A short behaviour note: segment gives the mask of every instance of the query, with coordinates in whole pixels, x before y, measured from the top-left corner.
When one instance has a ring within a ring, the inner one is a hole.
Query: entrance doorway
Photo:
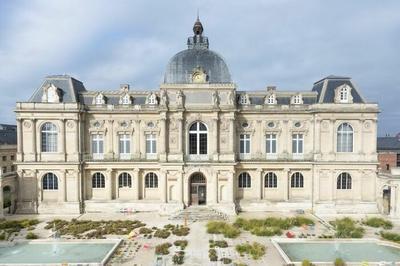
[[[206,179],[202,173],[196,173],[191,176],[190,181],[190,204],[193,205],[205,205],[206,203]]]
[[[391,204],[390,199],[391,201],[391,187],[385,186],[383,190],[383,212],[385,215],[389,215],[390,214]]]

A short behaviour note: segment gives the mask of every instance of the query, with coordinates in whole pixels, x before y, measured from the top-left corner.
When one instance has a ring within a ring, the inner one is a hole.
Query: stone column
[[[229,152],[234,154],[236,150],[236,142],[237,144],[236,135],[236,131],[235,122],[234,118],[229,118],[229,137],[230,141],[229,146]]]
[[[106,174],[106,186],[108,194],[107,193],[107,198],[108,200],[112,200],[113,192],[112,182],[113,176],[113,170],[111,169],[107,169]]]
[[[183,119],[181,118],[177,118],[178,130],[178,153],[184,154],[183,147],[183,140],[185,136],[184,137],[183,130]]]
[[[0,203],[2,207],[4,203],[3,196],[3,188],[2,179],[0,179]],[[5,209],[1,208],[0,215],[1,218],[5,217],[4,216],[4,210]]]
[[[284,201],[288,201],[289,199],[290,180],[290,169],[285,168],[283,171],[284,173],[284,177],[282,181],[283,187],[284,197]],[[278,182],[279,184],[279,181]]]
[[[115,121],[111,120],[108,120],[107,142],[107,146],[108,148],[107,152],[110,157],[113,157],[114,152],[113,149],[114,136],[113,123]]]
[[[166,203],[167,201],[167,185],[168,187],[167,180],[167,172],[162,171],[161,173],[160,171],[160,183],[161,193],[161,197],[160,199],[162,203]]]
[[[258,145],[256,147],[256,152],[257,158],[262,158],[262,146],[265,146],[260,144],[263,143],[264,138],[263,135],[263,129],[262,120],[257,120],[257,122],[258,128],[257,126],[258,134],[258,140],[255,139],[250,141],[252,142],[250,143],[254,143],[253,142]],[[254,145],[250,145],[254,147]]]
[[[63,161],[65,161],[66,157],[66,149],[65,144],[66,138],[65,133],[66,135],[65,126],[65,119],[60,119],[60,151],[58,151],[62,154],[63,158]]]
[[[61,202],[65,202],[66,200],[66,174],[64,169],[60,174],[58,182],[59,188],[58,201]]]
[[[316,120],[315,118],[315,126],[314,124],[315,129],[315,133],[314,138],[315,148],[314,153],[318,155],[319,154],[321,153],[321,119],[317,118]]]
[[[42,181],[41,178],[38,178],[37,173],[37,171],[35,170],[31,171],[33,172],[33,179],[36,180],[37,184],[37,190],[38,188],[37,193],[38,203],[40,204],[42,202],[43,198]],[[22,202],[22,197],[21,200]]]
[[[288,159],[291,152],[291,148],[290,150],[288,149],[292,146],[287,144],[290,143],[291,143],[291,138],[289,129],[288,124],[289,126],[288,120],[284,120],[283,122],[282,135],[281,140],[282,138],[282,156],[284,159]],[[278,142],[279,144],[279,139]]]
[[[160,138],[159,146],[159,150],[160,160],[162,161],[166,161],[166,113],[164,112],[159,115],[161,115],[160,122],[160,135],[159,140]]]
[[[23,175],[23,171],[19,170],[17,170],[17,200],[18,203],[22,202],[22,194],[23,188],[22,190]]]
[[[212,148],[211,153],[213,157],[213,160],[218,160],[218,120],[219,122],[218,117],[212,119],[212,143]]]
[[[37,140],[36,133],[36,119],[33,119],[31,120],[32,124],[32,147],[33,161],[36,161],[37,159],[37,151],[36,138]]]
[[[257,200],[261,200],[262,198],[262,169],[260,168],[258,169],[257,169],[255,177],[255,183],[256,193],[255,197]]]
[[[179,172],[178,174],[177,183],[178,181],[177,187],[177,191],[178,191],[177,195],[178,201],[179,203],[183,203],[184,202],[183,195],[183,172]]]
[[[141,120],[135,120],[135,130],[134,128],[135,135],[134,133],[135,137],[134,154],[134,158],[137,159],[139,159],[141,156],[140,148],[141,138],[140,134],[141,136],[140,126]]]
[[[228,187],[227,185],[228,191],[228,197],[227,201],[230,202],[234,202],[235,200],[236,181],[235,174],[232,170],[232,172],[229,172],[228,177]]]
[[[22,119],[18,118],[17,121],[17,160],[19,161],[23,161],[23,134]]]
[[[212,203],[218,203],[218,171],[214,171],[212,179],[212,188],[213,186],[212,193],[213,193],[212,196]]]
[[[133,189],[134,187],[133,194],[133,199],[135,200],[139,200],[140,190],[141,190],[139,176],[139,169],[134,169],[133,172],[133,185],[134,183]]]

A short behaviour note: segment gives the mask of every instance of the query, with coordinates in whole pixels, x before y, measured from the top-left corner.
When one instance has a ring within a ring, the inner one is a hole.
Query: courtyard
[[[203,213],[203,218],[197,217],[193,219],[184,214],[182,219],[171,216],[162,216],[154,212],[127,213],[111,214],[101,213],[88,213],[81,215],[16,215],[5,217],[0,226],[2,239],[11,243],[27,241],[25,239],[37,239],[54,241],[54,239],[88,241],[92,239],[122,239],[121,243],[108,261],[107,265],[255,265],[283,265],[287,264],[273,244],[271,240],[277,237],[290,239],[325,240],[352,238],[383,239],[392,240],[394,245],[400,244],[400,225],[398,221],[393,223],[375,216],[368,217],[359,215],[340,217],[317,217],[309,213],[269,212],[252,212],[242,213],[235,217],[223,217],[216,221],[207,221],[208,216]],[[302,265],[308,265],[304,260]]]

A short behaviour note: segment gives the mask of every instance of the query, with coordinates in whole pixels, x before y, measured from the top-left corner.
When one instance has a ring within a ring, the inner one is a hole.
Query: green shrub
[[[176,240],[174,243],[175,246],[178,246],[182,249],[180,250],[184,250],[186,247],[188,243],[188,241],[186,240]]]
[[[309,260],[305,259],[302,261],[302,266],[312,266],[312,264]]]
[[[26,239],[36,239],[39,237],[37,235],[32,232],[28,232],[26,236]]]
[[[249,254],[252,258],[256,260],[260,258],[265,255],[265,246],[262,245],[254,241],[252,245],[247,243],[246,244],[242,244],[236,245],[236,251],[242,256],[245,254]]]
[[[343,259],[339,258],[336,258],[334,262],[334,265],[337,266],[345,266],[345,261],[344,263]]]
[[[341,219],[337,219],[334,221],[330,222],[335,228],[336,232],[335,236],[338,238],[362,238],[364,234],[365,230],[361,227],[356,225],[356,223],[351,219],[347,217]]]
[[[281,229],[277,227],[257,227],[250,230],[250,231],[253,235],[262,236],[268,236],[281,235],[282,233]]]
[[[190,230],[190,228],[188,227],[183,226],[179,226],[177,225],[173,230],[172,228],[172,233],[177,236],[185,236],[189,234]]]
[[[294,218],[292,218],[292,225],[298,227],[302,226],[303,225],[313,225],[315,224],[314,221],[306,217],[302,216],[297,216]]]
[[[377,228],[381,227],[384,229],[392,229],[393,227],[393,226],[392,222],[389,221],[379,217],[372,217],[370,218],[369,218],[364,221],[363,220],[363,224],[368,226]]]
[[[139,234],[147,234],[145,235],[150,234],[154,231],[152,229],[144,227],[143,227],[139,229]]]
[[[400,244],[400,234],[392,232],[383,231],[381,232],[380,233],[382,238],[384,238],[384,239],[392,241]]]
[[[2,233],[1,231],[0,237],[0,241],[2,241],[6,240],[6,235],[4,231]]]
[[[228,264],[232,263],[232,259],[228,258],[224,258],[226,257],[222,258],[219,260],[223,262],[223,264]]]
[[[220,248],[224,248],[228,247],[228,245],[226,241],[224,240],[219,240],[215,241],[213,240],[209,240],[209,247],[212,248],[218,247]]]
[[[174,263],[176,265],[180,265],[184,263],[184,254],[180,253],[176,254],[172,257],[173,264]]]
[[[225,236],[223,237],[231,238],[235,238],[240,235],[240,230],[236,227],[224,222],[216,221],[211,221],[207,223],[207,233],[212,234],[222,234]]]
[[[168,230],[164,229],[156,229],[158,230],[154,233],[154,237],[162,238],[165,239],[169,237],[171,233]]]
[[[158,255],[168,255],[169,253],[169,249],[172,245],[169,243],[162,243],[164,244],[157,245],[155,249],[155,253]]]
[[[218,261],[218,257],[215,249],[209,249],[209,257],[210,261]]]

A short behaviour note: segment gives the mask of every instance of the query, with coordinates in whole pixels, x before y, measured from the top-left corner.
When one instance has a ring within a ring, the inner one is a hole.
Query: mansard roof
[[[79,102],[79,93],[86,91],[86,90],[82,82],[68,75],[51,75],[47,76],[41,86],[37,89],[33,95],[29,100],[29,102],[42,102],[43,89],[47,86],[52,84],[61,91],[61,102],[68,103],[74,103]]]
[[[399,151],[400,153],[400,136],[397,136],[393,137],[378,137],[377,142],[377,150],[380,151]]]
[[[0,124],[0,144],[2,145],[6,144],[11,145],[16,145],[17,143],[17,129],[15,125]]]
[[[357,87],[354,83],[350,77],[330,75],[330,76],[324,78],[314,83],[312,90],[318,93],[318,97],[317,102],[320,103],[335,103],[335,89],[342,85],[346,84],[351,87],[351,94],[353,98],[353,103],[366,103],[365,99],[360,94]]]

